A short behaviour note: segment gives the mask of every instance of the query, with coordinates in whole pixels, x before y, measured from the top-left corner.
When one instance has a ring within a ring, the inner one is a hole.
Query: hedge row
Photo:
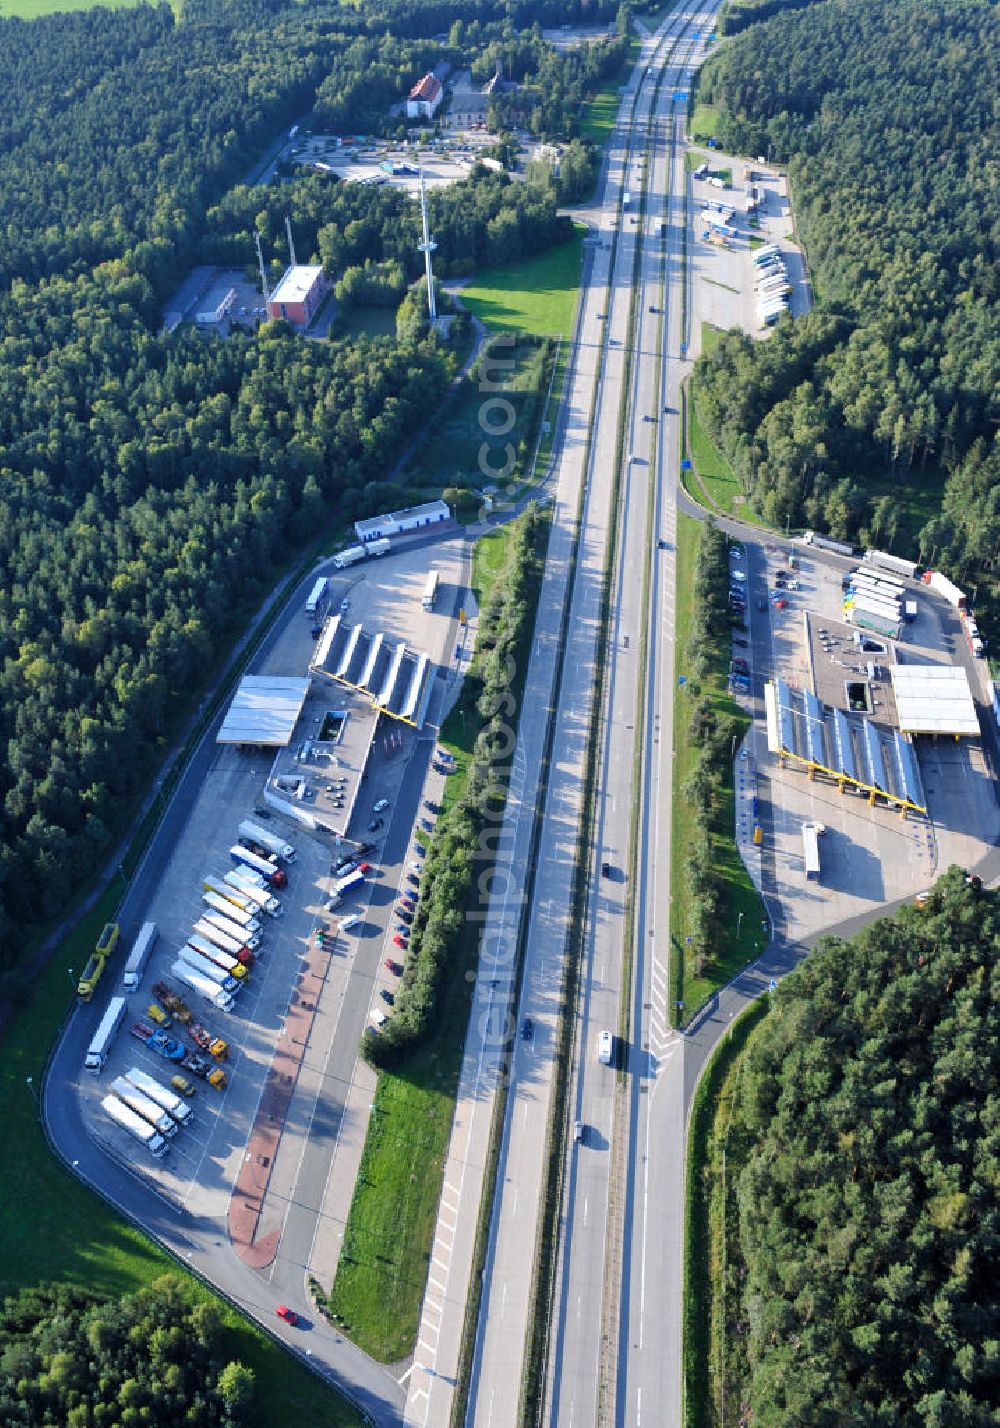
[[[696,816],[684,864],[690,911],[690,962],[696,975],[701,976],[723,934],[725,881],[720,871],[720,860],[713,854],[713,837],[727,833],[721,822],[728,816],[728,787],[731,782],[734,741],[741,736],[746,723],[719,695],[716,676],[720,673],[720,661],[728,657],[731,617],[728,604],[729,576],[728,541],[711,520],[700,529],[694,576],[696,598],[691,618],[688,647],[689,687],[694,698],[690,711],[690,742],[698,751],[697,760],[681,791]]]
[[[494,834],[503,816],[507,780],[516,737],[515,700],[511,690],[528,656],[534,620],[535,595],[544,563],[546,518],[534,504],[515,522],[507,564],[481,614],[475,656],[463,690],[462,703],[480,723],[462,795],[440,819],[425,862],[421,897],[412,926],[409,953],[392,1015],[380,1033],[368,1028],[362,1039],[362,1054],[371,1065],[381,1068],[395,1067],[432,1029],[441,985],[458,953],[460,937],[476,874],[493,863]]]

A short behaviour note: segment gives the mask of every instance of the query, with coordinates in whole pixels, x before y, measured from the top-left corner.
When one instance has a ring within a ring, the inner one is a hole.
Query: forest
[[[1000,897],[952,867],[920,909],[912,905],[845,941],[828,938],[778,990],[734,1077],[724,1170],[730,1232],[726,1261],[727,1319],[719,1340],[725,1355],[712,1421],[786,1428],[791,1424],[859,1424],[901,1427],[995,1424],[998,1399],[997,1203],[1000,1028],[997,948],[1000,944]]]
[[[159,332],[163,304],[180,276],[212,255],[244,264],[255,225],[277,244],[279,216],[290,208],[302,246],[320,254],[351,292],[398,286],[415,275],[414,216],[397,196],[305,179],[254,192],[240,185],[280,129],[306,113],[335,64],[366,64],[371,42],[420,74],[428,38],[462,19],[498,36],[515,15],[527,26],[554,13],[545,0],[460,6],[450,0],[376,0],[362,8],[224,0],[187,0],[179,18],[166,6],[60,15],[32,22],[0,21],[0,675],[0,999],[26,994],[16,966],[29,926],[48,920],[105,856],[182,716],[248,615],[296,553],[326,525],[372,512],[401,494],[381,481],[394,456],[440,401],[456,356],[428,334],[419,290],[401,306],[397,336],[304,343],[281,323],[222,342],[185,330]],[[455,270],[537,251],[565,234],[551,194],[483,172],[459,195],[432,198],[441,261]],[[580,5],[573,15],[602,18],[601,6]]]
[[[61,1285],[25,1290],[0,1302],[0,1421],[8,1428],[37,1428],[57,1424],[72,1428],[140,1424],[170,1428],[239,1428],[253,1424],[253,1373],[242,1364],[224,1359],[222,1326],[212,1303],[188,1304],[171,1277],[166,1276],[139,1293],[107,1302],[81,1288]]]
[[[775,525],[805,525],[888,547],[940,568],[974,591],[980,620],[1000,638],[1000,457],[997,446],[1000,415],[1000,189],[996,184],[995,96],[1000,89],[1000,17],[994,7],[963,0],[949,5],[896,0],[874,7],[856,0],[828,0],[754,24],[713,57],[703,71],[699,97],[721,113],[717,139],[729,151],[762,155],[787,168],[797,234],[805,248],[817,305],[803,319],[783,321],[766,343],[730,332],[697,365],[695,394],[699,417],[730,460],[755,510]]]

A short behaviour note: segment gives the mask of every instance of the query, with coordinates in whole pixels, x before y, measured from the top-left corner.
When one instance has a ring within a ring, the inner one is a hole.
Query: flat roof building
[[[281,280],[271,294],[267,302],[268,315],[273,319],[283,319],[303,329],[309,326],[328,290],[328,285],[322,265],[295,265],[288,268]]]
[[[310,688],[310,678],[267,676],[246,676],[241,680],[216,738],[216,743],[281,748],[289,744]]]
[[[415,507],[355,522],[355,529],[358,540],[363,543],[416,530],[432,524],[445,522],[451,519],[451,510],[442,499]]]
[[[890,666],[890,672],[900,728],[904,733],[932,735],[978,736],[981,731],[966,671],[961,666],[923,663]]]

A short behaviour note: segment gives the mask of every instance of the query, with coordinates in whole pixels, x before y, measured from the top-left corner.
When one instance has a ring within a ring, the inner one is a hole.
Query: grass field
[[[700,102],[695,105],[689,132],[693,142],[706,141],[714,136],[719,122],[719,114],[717,109],[713,106]]]
[[[304,1421],[334,1428],[361,1423],[359,1416],[265,1334],[228,1307],[138,1231],[117,1216],[54,1160],[40,1127],[37,1100],[49,1047],[54,1041],[73,998],[76,978],[102,927],[117,905],[121,888],[112,888],[64,943],[40,980],[32,1003],[22,1010],[5,1032],[0,1070],[0,1118],[7,1150],[0,1160],[0,1294],[49,1280],[77,1283],[110,1297],[136,1291],[161,1274],[175,1272],[193,1299],[210,1299],[218,1303],[226,1326],[227,1352],[252,1367],[258,1382],[253,1421],[263,1428],[282,1428],[290,1421]]]
[[[28,20],[42,17],[55,13],[90,9],[99,3],[106,8],[131,8],[145,0],[0,0],[0,18],[11,18],[15,17]]]
[[[338,315],[330,335],[335,338],[388,335],[395,338],[396,326],[396,308],[356,307]]]
[[[412,1352],[417,1332],[459,1076],[478,959],[480,923],[465,919],[459,946],[437,1014],[435,1037],[408,1058],[403,1072],[381,1072],[347,1226],[341,1260],[329,1301],[346,1333],[367,1352],[384,1362],[396,1363]],[[481,719],[472,702],[463,695],[444,723],[440,741],[455,757],[457,770],[445,786],[444,811],[461,795]],[[505,567],[512,528],[498,529],[476,543],[471,584],[480,610]]]
[[[499,330],[519,329],[534,335],[568,338],[571,333],[580,280],[583,231],[582,225],[571,240],[536,257],[482,271],[461,293],[462,303],[489,327]]]
[[[690,737],[688,697],[679,689],[675,706],[673,798],[673,833],[671,841],[671,933],[674,1000],[684,1001],[683,1020],[687,1022],[699,1006],[763,948],[767,934],[762,930],[763,906],[739,855],[733,834],[723,837],[713,836],[712,845],[717,865],[721,867],[726,885],[726,922],[731,932],[702,976],[695,976],[683,953],[692,927],[683,861],[693,830],[693,810],[681,791],[696,762],[697,750]],[[676,641],[678,674],[683,676],[693,603],[697,596],[693,581],[699,522],[679,513],[677,532],[677,594]],[[729,648],[718,648],[703,687],[714,709],[735,714],[745,727],[750,720],[727,695]],[[731,830],[734,826],[734,794],[731,780],[725,790],[721,826]]]
[[[547,342],[519,335],[510,348],[500,347],[499,354],[503,360],[513,359],[513,368],[490,365],[492,388],[485,396],[475,372],[463,381],[444,409],[433,431],[412,455],[402,476],[405,484],[440,489],[455,485],[477,487],[498,483],[497,473],[507,465],[507,442],[514,444],[518,464],[498,481],[502,485],[521,478],[532,457],[542,402],[551,366]],[[492,434],[510,415],[499,403],[508,402],[514,415],[514,425],[500,436]],[[485,443],[487,449],[481,469],[480,458]],[[483,416],[492,430],[484,429]],[[488,397],[491,406],[484,411]]]

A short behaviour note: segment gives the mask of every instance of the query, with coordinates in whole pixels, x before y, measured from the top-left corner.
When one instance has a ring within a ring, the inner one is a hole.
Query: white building
[[[444,94],[443,83],[432,73],[428,73],[410,90],[406,106],[407,118],[432,118],[440,105]]]
[[[355,522],[355,529],[358,540],[363,544],[379,539],[411,532],[430,525],[449,521],[453,517],[450,509],[442,499],[415,507]]]

